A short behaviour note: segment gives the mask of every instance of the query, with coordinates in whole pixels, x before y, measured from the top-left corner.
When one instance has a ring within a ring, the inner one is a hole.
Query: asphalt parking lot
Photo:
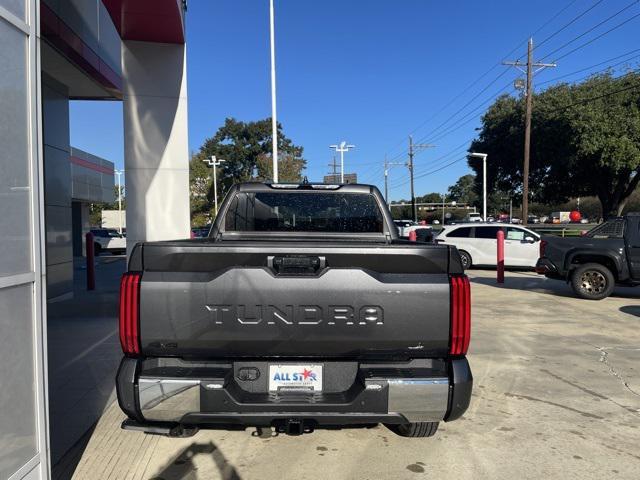
[[[257,438],[246,432],[201,432],[189,439],[172,439],[119,430],[123,416],[115,403],[108,408],[89,439],[76,470],[75,479],[294,479],[330,478],[337,479],[423,478],[466,479],[562,478],[567,479],[603,478],[638,479],[640,475],[640,289],[618,289],[614,296],[597,303],[574,298],[568,286],[530,273],[508,273],[505,286],[495,286],[495,271],[472,271],[473,291],[473,335],[469,357],[475,379],[473,401],[463,420],[442,425],[434,439],[401,439],[383,427],[367,430],[321,431],[300,437]]]

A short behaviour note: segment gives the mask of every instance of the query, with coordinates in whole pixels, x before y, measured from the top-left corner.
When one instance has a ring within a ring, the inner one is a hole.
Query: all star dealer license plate
[[[277,365],[273,364],[269,366],[269,391],[275,392],[280,391],[294,391],[292,390],[302,391],[321,392],[323,384],[323,365],[303,365],[283,364]]]

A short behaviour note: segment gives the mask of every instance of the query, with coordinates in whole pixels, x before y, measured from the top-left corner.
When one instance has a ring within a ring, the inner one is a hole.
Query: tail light
[[[544,240],[540,240],[540,249],[539,254],[540,258],[544,257],[546,248],[548,242]]]
[[[463,355],[467,352],[470,340],[471,328],[470,282],[466,275],[456,275],[450,277],[451,304],[450,307],[450,355]]]
[[[119,337],[124,355],[138,355],[140,351],[139,318],[139,308],[140,288],[141,274],[128,272],[122,275],[120,287],[119,326]]]

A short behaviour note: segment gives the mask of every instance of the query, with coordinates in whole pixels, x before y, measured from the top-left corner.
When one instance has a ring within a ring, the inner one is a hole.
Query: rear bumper
[[[236,380],[237,367],[232,364],[182,369],[184,376],[178,377],[175,369],[164,367],[146,368],[145,361],[127,358],[122,361],[117,378],[117,390],[120,406],[133,422],[128,422],[128,427],[148,431],[160,426],[168,427],[178,425],[206,428],[278,427],[294,420],[313,428],[326,428],[383,423],[434,422],[455,420],[465,412],[470,402],[473,379],[466,358],[443,361],[417,360],[403,364],[351,364],[337,365],[348,387],[341,391],[329,391],[321,393],[291,393],[279,394],[260,391],[249,391],[254,385],[240,385]],[[207,375],[192,375],[199,372]]]

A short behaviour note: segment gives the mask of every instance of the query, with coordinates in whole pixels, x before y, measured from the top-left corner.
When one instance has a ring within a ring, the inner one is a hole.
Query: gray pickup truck
[[[268,184],[248,183],[232,187],[207,238],[143,243],[134,247],[120,287],[120,339],[124,354],[116,380],[119,405],[128,417],[122,428],[172,436],[190,435],[199,428],[242,429],[252,427],[290,434],[302,434],[318,428],[370,427],[382,423],[402,437],[426,437],[435,434],[439,422],[458,419],[469,405],[473,381],[466,355],[470,338],[470,288],[455,247],[399,240],[395,225],[378,189],[365,185]]]
[[[564,238],[549,236],[542,237],[540,245],[540,257],[536,266],[536,271],[550,278],[569,282],[577,296],[585,299],[598,300],[605,298],[613,292],[615,285],[634,286],[640,284],[640,213],[630,213],[624,217],[614,218],[595,227],[580,237]]]

